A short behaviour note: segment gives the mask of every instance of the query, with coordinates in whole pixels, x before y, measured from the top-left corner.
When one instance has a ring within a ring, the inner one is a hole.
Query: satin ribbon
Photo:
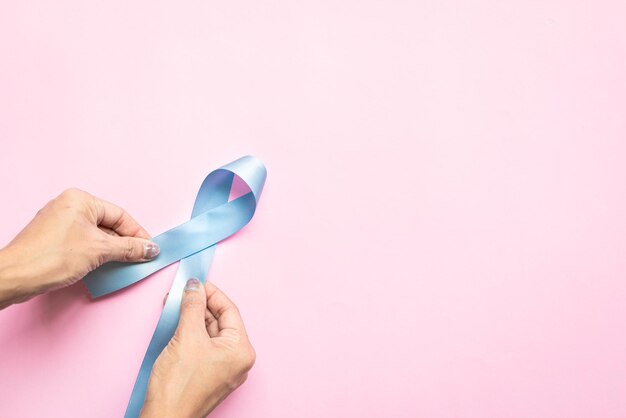
[[[83,280],[92,297],[98,298],[128,286],[175,262],[180,261],[177,271],[155,331],[150,342],[136,380],[124,418],[138,418],[144,402],[149,377],[156,359],[172,337],[179,321],[181,300],[185,284],[189,278],[196,277],[204,283],[217,243],[237,232],[251,220],[256,209],[266,178],[266,169],[259,160],[251,156],[245,156],[210,173],[203,182],[197,195],[190,220],[153,238],[160,248],[160,255],[151,261],[140,263],[108,263],[88,274]],[[250,188],[249,192],[229,202],[232,184],[235,174]]]

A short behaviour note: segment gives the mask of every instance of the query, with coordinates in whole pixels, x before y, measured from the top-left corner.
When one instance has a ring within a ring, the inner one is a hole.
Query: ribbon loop
[[[266,169],[259,160],[251,156],[245,156],[226,165],[210,173],[203,182],[196,198],[190,220],[153,238],[160,248],[160,255],[151,261],[140,263],[108,263],[88,274],[83,280],[90,294],[94,298],[109,294],[138,282],[155,272],[175,262],[180,262],[163,310],[139,371],[124,418],[138,418],[145,398],[148,381],[154,362],[172,337],[177,326],[180,314],[180,304],[185,284],[189,278],[196,277],[204,283],[206,274],[211,263],[216,244],[240,230],[250,221],[254,214],[266,179]],[[235,174],[243,181],[250,191],[232,201],[228,202]]]

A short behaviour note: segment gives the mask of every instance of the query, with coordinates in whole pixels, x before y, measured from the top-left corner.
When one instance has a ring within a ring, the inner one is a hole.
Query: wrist
[[[161,418],[165,417],[188,418],[200,418],[193,415],[188,412],[183,410],[183,408],[176,408],[160,402],[146,401],[140,413],[139,418]]]
[[[163,396],[158,398],[151,398],[148,396],[145,401],[139,418],[161,418],[165,417],[188,418],[204,418],[220,403],[228,396],[229,391],[223,390],[214,390],[208,398],[195,398],[192,391],[184,396],[185,399],[167,400],[167,396]],[[182,391],[179,395],[183,395]]]
[[[35,286],[32,283],[32,278],[28,271],[28,265],[21,260],[17,251],[12,246],[8,246],[0,250],[0,310],[13,304],[22,302],[29,299],[39,293]]]

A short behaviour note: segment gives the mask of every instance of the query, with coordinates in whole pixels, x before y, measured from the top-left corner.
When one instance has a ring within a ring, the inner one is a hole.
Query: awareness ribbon
[[[210,173],[203,182],[197,195],[190,220],[151,239],[160,246],[160,255],[151,261],[140,263],[124,263],[116,262],[108,263],[89,273],[83,280],[91,296],[95,298],[117,291],[143,279],[155,272],[175,262],[180,260],[176,274],[157,325],[140,368],[124,418],[138,418],[144,402],[149,378],[154,363],[173,335],[178,324],[180,313],[180,305],[185,284],[189,278],[196,277],[204,283],[206,274],[211,263],[217,243],[237,232],[252,219],[266,179],[266,169],[259,160],[251,156],[245,156]],[[229,202],[233,179],[236,174],[249,188],[249,192]]]

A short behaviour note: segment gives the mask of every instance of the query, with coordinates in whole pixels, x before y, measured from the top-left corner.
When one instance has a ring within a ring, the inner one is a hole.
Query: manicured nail
[[[158,245],[156,243],[150,242],[145,244],[144,245],[144,258],[146,259],[150,259],[154,258],[160,253],[160,249]]]
[[[201,283],[200,282],[197,278],[190,278],[187,282],[185,287],[185,291],[198,291],[200,288]]]

